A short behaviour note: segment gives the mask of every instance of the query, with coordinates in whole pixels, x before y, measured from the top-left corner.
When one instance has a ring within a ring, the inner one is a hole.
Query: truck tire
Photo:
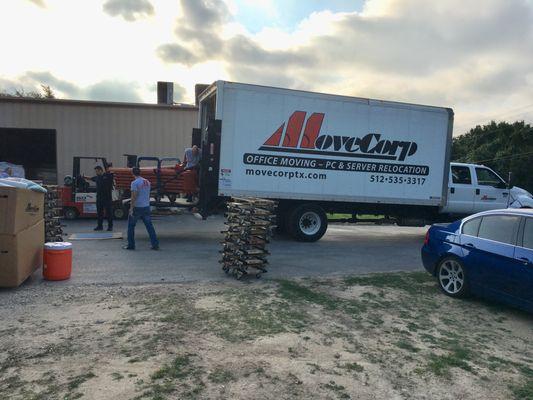
[[[119,220],[126,219],[128,215],[128,210],[123,207],[115,207],[113,210],[113,217],[115,220]]]
[[[68,220],[74,220],[78,218],[78,212],[75,208],[71,207],[68,207],[63,209],[63,217]]]
[[[288,217],[287,226],[289,234],[295,239],[299,241],[312,242],[318,241],[325,233],[327,229],[327,217],[325,211],[319,206],[315,204],[303,204],[296,207],[288,213]]]

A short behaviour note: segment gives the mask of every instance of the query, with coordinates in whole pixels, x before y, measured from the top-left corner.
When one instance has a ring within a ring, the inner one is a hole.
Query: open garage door
[[[0,128],[0,160],[19,165],[24,167],[27,179],[42,181],[47,184],[57,184],[57,165],[56,142],[56,131],[48,129],[30,129],[8,128]]]

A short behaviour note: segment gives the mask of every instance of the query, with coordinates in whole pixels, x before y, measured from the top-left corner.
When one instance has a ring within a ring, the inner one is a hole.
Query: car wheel
[[[67,208],[63,210],[63,215],[65,219],[69,220],[73,220],[78,218],[78,213],[76,209],[74,208]]]
[[[462,262],[458,259],[454,257],[447,257],[440,261],[437,270],[437,277],[440,288],[446,295],[457,298],[465,296],[468,291],[466,271]]]
[[[313,204],[304,204],[295,208],[289,215],[289,220],[287,224],[288,231],[296,240],[308,242],[314,242],[319,240],[326,232],[328,223],[326,214],[322,208]]]

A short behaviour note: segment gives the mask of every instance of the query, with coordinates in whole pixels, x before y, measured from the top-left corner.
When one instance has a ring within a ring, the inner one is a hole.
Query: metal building
[[[46,99],[0,98],[0,160],[23,165],[29,179],[45,180],[49,183],[62,183],[64,176],[72,174],[72,156],[92,156],[105,157],[116,166],[126,166],[125,154],[165,157],[177,157],[182,158],[184,149],[191,145],[191,132],[197,121],[197,107],[190,105],[146,104]]]

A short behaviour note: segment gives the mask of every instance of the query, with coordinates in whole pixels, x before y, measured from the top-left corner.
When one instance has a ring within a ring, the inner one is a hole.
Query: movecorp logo
[[[415,154],[418,147],[416,142],[409,141],[387,140],[377,133],[369,133],[361,137],[327,134],[320,135],[321,128],[325,117],[324,113],[313,113],[306,119],[307,112],[302,111],[295,111],[288,120],[286,128],[284,123],[273,133],[258,150],[322,155],[346,157],[403,161],[408,157]]]
[[[259,148],[262,153],[244,153],[243,158],[243,164],[273,167],[317,169],[321,170],[363,172],[405,175],[429,175],[429,166],[405,164],[406,158],[415,154],[418,148],[417,143],[412,141],[388,140],[377,133],[369,133],[361,137],[330,134],[319,134],[326,114],[315,112],[306,119],[307,113],[303,111],[295,111],[289,118],[287,122],[282,124]],[[375,162],[371,160],[386,160],[386,162]],[[278,155],[271,154],[275,152],[282,153]],[[306,155],[301,158],[298,154]],[[313,155],[321,157],[308,157]]]

